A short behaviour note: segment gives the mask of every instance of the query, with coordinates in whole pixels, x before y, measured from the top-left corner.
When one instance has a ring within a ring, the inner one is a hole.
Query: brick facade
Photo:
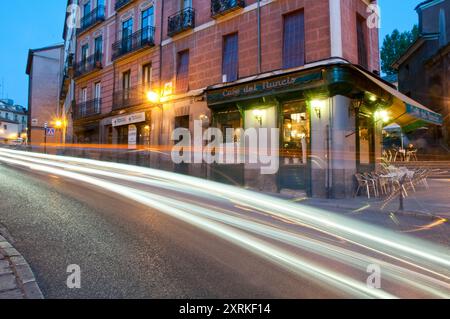
[[[258,65],[258,9],[256,0],[245,0],[245,7],[216,18],[211,17],[211,0],[192,0],[192,6],[195,11],[195,28],[180,33],[172,37],[168,35],[168,18],[181,10],[181,1],[175,0],[160,1],[156,0],[131,1],[119,10],[115,12],[115,0],[106,0],[105,21],[78,35],[76,61],[81,60],[81,48],[85,43],[89,44],[90,55],[94,53],[94,40],[98,35],[103,35],[103,68],[76,78],[76,103],[80,102],[82,88],[88,88],[88,100],[93,99],[95,83],[101,82],[102,90],[102,102],[100,115],[78,121],[78,131],[83,132],[83,125],[100,125],[95,140],[102,142],[108,141],[100,123],[107,125],[117,114],[113,95],[122,89],[123,73],[129,70],[131,74],[131,88],[142,81],[142,66],[151,62],[152,68],[152,89],[160,94],[168,84],[173,88],[171,96],[167,98],[161,107],[142,103],[141,110],[151,110],[154,114],[153,123],[162,112],[163,119],[151,124],[155,128],[163,127],[163,132],[153,132],[152,141],[167,143],[177,115],[191,115],[191,120],[200,115],[211,115],[206,102],[201,102],[202,91],[209,86],[222,83],[222,61],[223,37],[232,33],[237,33],[239,50],[238,75],[239,79],[282,69],[283,43],[283,27],[284,15],[301,10],[304,14],[305,24],[305,64],[331,58],[330,1],[340,1],[342,28],[342,57],[354,64],[358,64],[356,29],[357,14],[365,18],[369,16],[366,8],[370,1],[358,0],[261,0],[260,5],[261,33],[261,66]],[[131,17],[133,18],[133,32],[139,31],[141,23],[141,11],[151,6],[154,6],[154,25],[155,29],[154,46],[135,51],[113,60],[113,44],[121,39],[122,22]],[[189,50],[189,64],[188,91],[181,92],[175,87],[177,59],[179,52]],[[366,36],[369,66],[369,70],[379,70],[378,29],[366,29]],[[136,112],[138,106],[119,112]],[[160,136],[166,136],[161,140]]]

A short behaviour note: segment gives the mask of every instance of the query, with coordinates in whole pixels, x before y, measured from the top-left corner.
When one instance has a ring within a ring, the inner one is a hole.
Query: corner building
[[[98,1],[97,7],[104,6],[104,11],[92,9],[85,1],[83,14],[91,25],[78,33],[77,56],[85,72],[76,79],[78,112],[74,112],[80,142],[97,142],[125,145],[131,149],[139,145],[174,145],[171,136],[173,129],[183,127],[193,132],[194,120],[202,120],[205,127],[231,128],[272,127],[281,129],[280,144],[281,148],[280,169],[276,175],[261,175],[258,167],[242,164],[192,167],[176,166],[176,170],[243,185],[256,189],[275,192],[285,189],[301,191],[316,197],[346,197],[352,194],[355,172],[374,170],[381,157],[381,130],[383,123],[377,117],[380,109],[397,119],[408,102],[420,110],[430,111],[416,102],[408,101],[389,84],[379,78],[378,31],[372,5],[377,1],[358,0],[199,0],[134,1],[130,0]],[[403,125],[422,120],[423,111],[404,118]],[[88,11],[100,21],[91,22]],[[158,99],[153,102],[151,98],[156,92]]]

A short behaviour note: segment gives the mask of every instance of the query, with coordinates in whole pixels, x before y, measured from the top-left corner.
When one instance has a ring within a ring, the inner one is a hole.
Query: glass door
[[[124,52],[125,53],[131,51],[132,45],[133,22],[133,19],[128,19],[122,23],[122,48]]]
[[[141,12],[141,42],[143,43],[150,42],[152,39],[152,33],[151,29],[154,25],[154,9],[155,8],[151,7]]]

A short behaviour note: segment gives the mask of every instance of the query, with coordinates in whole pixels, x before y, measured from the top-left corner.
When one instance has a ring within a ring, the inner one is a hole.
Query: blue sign
[[[55,136],[55,129],[53,128],[46,128],[46,136]]]

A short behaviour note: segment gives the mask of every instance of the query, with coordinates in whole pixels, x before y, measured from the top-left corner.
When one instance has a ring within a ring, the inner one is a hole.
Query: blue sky
[[[27,92],[28,80],[25,72],[28,49],[33,48],[38,48],[62,42],[62,34],[65,12],[66,0],[16,0],[12,1],[0,0],[0,84],[4,81],[4,96],[14,99],[19,104],[27,106]],[[402,31],[411,29],[412,25],[418,20],[414,8],[421,0],[379,0],[382,12],[382,28],[380,34],[381,39],[396,28]],[[0,98],[2,92],[0,87]]]

